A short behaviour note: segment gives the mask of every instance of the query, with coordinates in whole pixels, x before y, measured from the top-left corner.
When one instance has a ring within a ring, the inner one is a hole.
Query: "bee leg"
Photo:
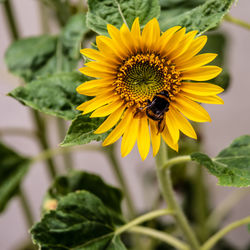
[[[162,133],[165,127],[164,119],[160,119],[162,120],[158,121],[158,133]]]

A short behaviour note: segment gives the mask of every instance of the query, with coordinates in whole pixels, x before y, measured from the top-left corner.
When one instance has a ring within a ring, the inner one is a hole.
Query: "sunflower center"
[[[127,102],[128,106],[136,105],[138,107],[145,107],[147,101],[152,99],[156,94],[166,89],[169,93],[170,98],[175,95],[179,91],[180,83],[180,73],[176,70],[174,65],[168,60],[152,53],[153,54],[138,54],[130,57],[122,64],[118,70],[117,77],[114,83],[116,92]]]

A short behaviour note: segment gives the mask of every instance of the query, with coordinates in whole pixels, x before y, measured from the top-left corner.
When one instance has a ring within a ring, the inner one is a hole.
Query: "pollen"
[[[176,69],[174,64],[166,58],[162,58],[158,55],[153,53],[141,54],[143,53],[139,53],[132,56],[125,60],[122,65],[118,68],[117,73],[117,77],[113,84],[115,86],[115,90],[126,103],[128,107],[135,106],[139,108],[145,106],[148,100],[152,100],[153,97],[158,93],[166,89],[169,93],[170,98],[179,92],[181,79],[180,74]]]

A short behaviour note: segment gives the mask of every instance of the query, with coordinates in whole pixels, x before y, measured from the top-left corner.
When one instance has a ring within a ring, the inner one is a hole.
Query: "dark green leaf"
[[[47,114],[57,116],[69,120],[73,119],[79,112],[76,109],[76,107],[88,99],[86,96],[81,95],[76,92],[76,87],[89,78],[79,73],[75,72],[69,73],[61,73],[50,76],[44,77],[39,78],[24,86],[20,86],[8,94],[18,100],[24,104]]]
[[[64,146],[68,146],[81,145],[89,143],[92,141],[98,141],[106,139],[107,133],[99,134],[94,134],[94,132],[101,124],[104,120],[103,118],[91,118],[87,115],[78,115],[73,121],[68,131],[64,140],[61,145]]]
[[[43,249],[67,249],[88,250],[92,249],[105,250],[125,250],[125,247],[118,237],[114,235],[115,228],[108,210],[99,198],[92,194],[86,191],[80,191],[66,195],[60,199],[57,209],[48,213],[46,213],[40,222],[33,226],[31,232],[34,242],[39,245]]]
[[[123,20],[120,13],[120,10],[130,28],[135,18],[139,16],[140,25],[144,25],[150,20],[154,17],[158,17],[160,14],[160,8],[158,0],[88,0],[89,10],[87,16],[87,24],[89,28],[90,28],[99,34],[106,35],[107,33],[107,24],[111,24],[119,28],[120,28],[123,23]]]
[[[115,221],[121,222],[121,208],[122,194],[120,190],[116,188],[105,183],[99,176],[85,172],[81,171],[71,171],[67,176],[63,176],[57,177],[53,184],[49,190],[45,200],[52,200],[56,199],[57,200],[71,192],[74,192],[80,190],[85,190],[90,192],[98,197],[104,204],[107,207],[111,210],[113,217],[118,219]]]
[[[4,212],[3,211],[7,204],[13,197],[18,191],[20,184],[27,172],[29,167],[29,159],[21,156],[15,152],[11,149],[7,147],[0,142],[0,212]]]
[[[245,187],[250,186],[250,135],[246,135],[238,138],[234,140],[232,144],[227,148],[220,152],[216,158],[212,159],[206,155],[201,153],[195,153],[191,155],[192,160],[196,161],[207,168],[211,174],[215,175],[219,180],[218,184],[224,186]]]
[[[160,19],[160,26],[163,31],[171,27],[178,25],[182,26],[187,28],[187,31],[194,30],[198,30],[200,34],[205,32],[218,26],[224,16],[229,10],[234,0],[208,0],[203,4],[189,11],[182,12],[178,15],[172,13],[172,17],[168,18],[168,16],[164,16],[164,17]]]
[[[11,44],[6,53],[5,58],[6,63],[9,71],[16,75],[21,77],[28,81],[32,79],[36,76],[39,71],[43,69],[54,54],[56,49],[57,39],[54,37],[47,35],[43,35],[41,36],[26,38],[17,41]]]
[[[226,61],[227,43],[226,36],[222,33],[215,33],[209,34],[208,32],[208,40],[206,45],[201,52],[202,53],[215,53],[218,55],[215,59],[211,64],[219,66],[223,68],[223,70],[221,74],[208,82],[213,83],[220,86],[221,87],[225,90],[229,87],[230,81],[230,75],[227,69]]]
[[[46,35],[22,39],[19,40],[11,44],[6,53],[5,59],[8,69],[14,74],[23,78],[27,83],[41,76],[45,76],[59,72],[70,72],[75,69],[80,58],[80,44],[84,36],[88,31],[85,24],[85,14],[78,14],[71,17],[59,36],[57,37]]]

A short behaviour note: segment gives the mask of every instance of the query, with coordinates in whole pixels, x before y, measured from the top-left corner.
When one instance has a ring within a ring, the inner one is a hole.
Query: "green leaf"
[[[56,48],[57,41],[56,37],[51,36],[47,35],[43,35],[41,36],[33,37],[21,39],[11,44],[7,51],[5,55],[5,60],[8,68],[10,72],[25,79],[27,81],[33,79],[37,74],[37,73],[45,67],[55,52]]]
[[[24,104],[44,113],[51,115],[53,115],[69,120],[73,119],[79,113],[76,109],[76,107],[87,100],[88,100],[88,97],[81,95],[76,92],[76,87],[82,83],[89,79],[85,76],[77,72],[73,72],[69,73],[61,73],[50,76],[42,77],[24,86],[20,86],[8,94]]]
[[[71,17],[59,36],[53,36],[45,35],[21,39],[11,44],[6,53],[5,60],[9,71],[18,76],[22,77],[27,83],[41,76],[45,76],[59,72],[70,72],[75,69],[80,58],[80,54],[79,51],[81,42],[84,36],[88,31],[85,24],[85,14],[78,14]]]
[[[106,137],[108,133],[98,134],[94,134],[94,131],[101,125],[104,120],[103,118],[91,118],[87,115],[82,115],[80,114],[73,120],[64,140],[61,144],[61,146],[70,146],[87,144],[91,142],[92,141],[103,141]]]
[[[144,25],[150,20],[155,17],[159,17],[160,13],[160,8],[158,0],[88,0],[88,4],[89,10],[87,16],[87,24],[89,28],[90,28],[99,34],[103,35],[107,35],[107,24],[111,24],[119,28],[120,28],[123,23],[122,17],[120,13],[121,12],[125,19],[129,27],[131,27],[133,22],[136,17],[139,17],[140,25]]]
[[[244,135],[234,140],[231,145],[219,153],[218,156],[213,159],[209,158],[207,155],[200,153],[193,153],[191,156],[192,160],[197,161],[208,169],[210,173],[216,176],[219,180],[218,184],[224,186],[245,187],[250,186],[250,135]]]
[[[105,250],[125,250],[125,247],[118,237],[114,235],[115,227],[107,207],[102,202],[98,197],[86,191],[79,191],[67,195],[60,199],[57,209],[45,214],[40,222],[33,226],[31,232],[34,242],[39,245],[41,249],[69,249],[88,250],[92,249]]]
[[[19,155],[11,149],[7,147],[0,142],[0,212],[3,212],[5,208],[8,203],[17,193],[20,185],[29,168],[29,159]]]
[[[163,18],[160,18],[160,26],[163,31],[171,27],[178,25],[182,26],[187,28],[187,31],[196,30],[201,34],[205,32],[218,26],[224,16],[229,10],[234,0],[208,0],[203,4],[189,11],[182,12],[178,15],[174,14],[169,19],[166,14]]]
[[[54,200],[58,200],[69,193],[81,190],[85,190],[90,192],[98,197],[103,203],[111,212],[113,218],[115,218],[119,225],[123,221],[121,217],[121,208],[122,194],[120,190],[116,188],[105,183],[99,176],[85,172],[81,171],[73,171],[68,174],[69,175],[57,177],[49,190],[45,200],[44,204],[48,204],[47,201]]]

